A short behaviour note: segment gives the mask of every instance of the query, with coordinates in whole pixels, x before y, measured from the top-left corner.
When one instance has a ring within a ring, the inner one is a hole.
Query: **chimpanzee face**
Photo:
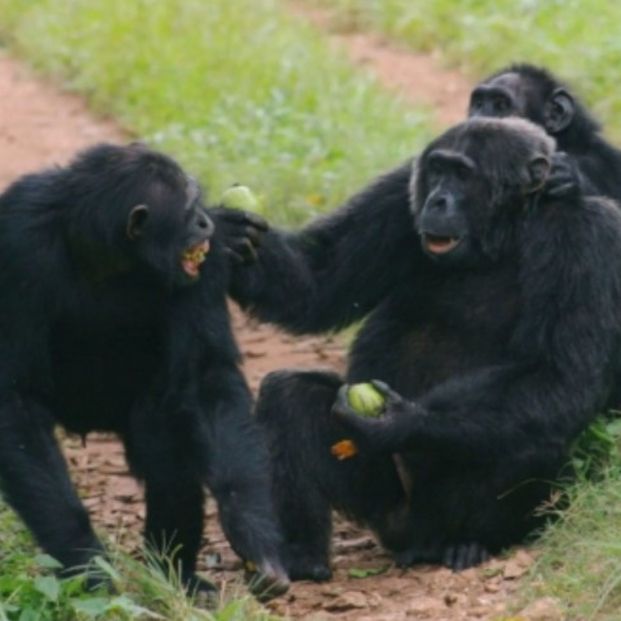
[[[210,240],[215,228],[202,203],[200,190],[195,181],[183,176],[183,181],[171,186],[156,180],[152,182],[145,195],[145,202],[132,207],[129,212],[126,229],[127,237],[132,243],[134,254],[139,260],[162,275],[166,280],[175,285],[191,284],[199,279],[202,265],[210,248]]]
[[[470,117],[493,117],[500,118],[508,116],[514,116],[527,117],[527,103],[528,97],[527,84],[517,73],[509,72],[500,75],[488,81],[479,84],[471,93],[468,115]]]
[[[456,151],[439,148],[435,148],[427,154],[423,163],[425,182],[427,189],[425,200],[420,211],[417,215],[417,222],[423,249],[428,255],[437,258],[443,257],[458,260],[471,252],[471,237],[467,214],[467,206],[472,203],[477,183],[477,165],[470,157]]]
[[[551,135],[556,135],[570,127],[576,114],[576,105],[573,98],[565,88],[559,85],[547,85],[542,78],[538,79],[532,75],[528,76],[516,71],[509,70],[487,79],[475,87],[471,94],[468,112],[468,117],[486,117],[501,118],[511,116],[525,118],[542,127]]]
[[[468,265],[491,259],[491,240],[500,224],[523,207],[527,196],[542,187],[550,170],[550,160],[555,143],[539,127],[520,119],[495,120],[491,119],[474,119],[449,130],[430,145],[415,164],[411,184],[412,208],[423,251],[432,259],[445,265]]]

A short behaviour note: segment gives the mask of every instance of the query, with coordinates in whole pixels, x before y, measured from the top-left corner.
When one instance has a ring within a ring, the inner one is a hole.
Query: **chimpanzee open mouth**
[[[457,247],[462,239],[458,237],[442,236],[425,233],[423,236],[423,240],[424,248],[429,252],[433,254],[445,254],[451,251]]]
[[[208,239],[189,248],[183,253],[181,261],[183,269],[190,277],[195,278],[199,276],[199,269],[201,264],[205,261],[205,257],[210,249],[210,243]]]

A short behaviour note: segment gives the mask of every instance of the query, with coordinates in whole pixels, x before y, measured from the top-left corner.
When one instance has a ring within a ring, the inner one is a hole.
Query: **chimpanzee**
[[[335,508],[371,527],[400,564],[442,563],[456,570],[475,565],[506,546],[521,540],[540,523],[534,510],[549,494],[551,484],[566,461],[570,443],[609,400],[621,341],[621,213],[605,198],[585,198],[577,185],[552,193],[550,171],[554,157],[554,140],[525,119],[474,119],[453,127],[429,145],[415,163],[381,178],[336,210],[296,232],[253,230],[261,245],[251,244],[255,262],[233,268],[232,295],[256,316],[298,333],[327,331],[366,318],[351,348],[346,383],[374,381],[388,401],[382,418],[361,418],[348,405],[342,378],[330,372],[282,370],[269,375],[262,384],[256,413],[269,434],[276,500],[286,534],[285,562],[291,579],[329,579],[330,508]],[[225,219],[233,251],[251,243],[242,214]],[[359,449],[354,456],[339,462],[331,452],[335,443],[350,438]]]
[[[204,484],[217,499],[223,529],[237,554],[257,567],[254,583],[258,591],[283,592],[289,583],[279,558],[280,536],[270,495],[267,451],[251,412],[251,395],[238,368],[239,354],[231,332],[226,301],[227,266],[218,236],[201,198],[200,187],[172,160],[139,144],[121,146],[104,144],[85,150],[69,165],[22,177],[0,196],[0,477],[3,492],[44,549],[72,573],[103,549],[72,485],[53,431],[56,423],[82,435],[94,430],[115,431],[125,444],[127,459],[134,474],[145,481],[147,510],[145,538],[158,549],[178,549],[173,558],[188,588],[214,588],[194,574],[203,523]]]
[[[583,187],[583,191],[591,195],[602,195],[621,200],[621,151],[610,144],[602,135],[600,126],[583,105],[564,84],[547,70],[527,64],[514,64],[502,69],[485,79],[475,87],[471,94],[468,113],[469,117],[481,116],[492,117],[520,116],[538,124],[556,139],[558,150],[567,154],[565,161],[556,160],[554,175],[565,177],[565,183],[571,183],[577,178]]]

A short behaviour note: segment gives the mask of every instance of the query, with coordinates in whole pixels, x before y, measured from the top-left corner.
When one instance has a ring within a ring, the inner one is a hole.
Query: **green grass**
[[[153,620],[172,621],[277,621],[251,598],[234,592],[222,595],[216,610],[210,611],[196,605],[182,590],[174,576],[169,580],[152,555],[146,554],[146,562],[137,561],[117,550],[112,550],[111,564],[99,558],[96,570],[113,582],[117,595],[102,590],[92,593],[84,592],[81,577],[61,580],[53,572],[59,565],[54,559],[39,552],[28,534],[12,512],[0,502],[0,621],[149,621]]]
[[[584,482],[570,490],[571,504],[561,515],[560,521],[547,529],[537,546],[541,553],[527,584],[522,589],[519,598],[521,604],[540,596],[554,596],[567,606],[567,621],[619,621],[621,605],[621,487],[619,470],[615,467],[601,482]]]
[[[558,520],[548,526],[536,544],[539,556],[535,566],[512,602],[512,607],[517,610],[538,597],[549,596],[556,598],[566,606],[567,621],[619,621],[621,606],[621,418],[597,419],[577,440],[572,450],[572,459],[578,480],[577,484],[566,484],[559,492],[556,510]]]
[[[581,93],[595,112],[606,124],[613,136],[621,139],[621,90],[618,85],[621,77],[621,3],[608,0],[462,0],[439,0],[432,2],[424,0],[304,0],[309,3],[329,6],[336,11],[336,23],[343,28],[377,31],[416,50],[439,52],[447,63],[460,66],[476,79],[512,61],[527,61],[545,65],[564,78]]]
[[[215,197],[233,182],[246,183],[266,199],[271,219],[291,223],[302,221],[334,205],[378,173],[419,149],[428,136],[425,112],[398,102],[370,79],[360,74],[329,46],[319,32],[284,10],[279,0],[70,0],[0,0],[0,38],[45,72],[61,78],[68,87],[87,95],[96,108],[115,117],[135,134],[172,153],[212,188]]]

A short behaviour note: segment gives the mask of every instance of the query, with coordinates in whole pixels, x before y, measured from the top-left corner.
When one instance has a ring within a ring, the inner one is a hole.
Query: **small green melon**
[[[260,207],[259,201],[253,192],[246,185],[234,185],[226,190],[222,195],[221,202],[224,207],[249,211],[258,211]]]
[[[355,412],[365,417],[377,417],[382,413],[385,403],[385,398],[371,383],[360,383],[349,386],[347,395],[349,404]]]

